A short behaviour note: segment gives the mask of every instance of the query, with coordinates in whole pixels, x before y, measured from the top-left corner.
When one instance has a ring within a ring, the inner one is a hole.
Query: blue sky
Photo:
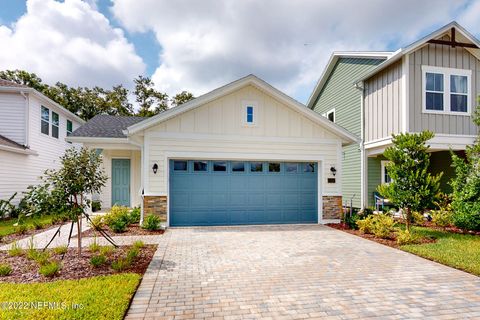
[[[48,83],[64,82],[70,85],[109,86],[121,83],[131,89],[133,78],[140,74],[151,76],[158,88],[171,94],[187,89],[198,95],[250,73],[254,73],[298,100],[305,103],[316,81],[320,75],[332,51],[395,50],[456,19],[475,36],[480,36],[480,1],[466,0],[436,0],[414,1],[375,0],[360,2],[341,0],[316,2],[300,0],[294,2],[286,0],[244,1],[227,0],[223,1],[207,0],[198,1],[178,0],[91,0],[84,2],[77,0],[56,1],[52,0],[0,0],[0,45],[9,49],[0,51],[0,69],[20,68],[36,73]]]

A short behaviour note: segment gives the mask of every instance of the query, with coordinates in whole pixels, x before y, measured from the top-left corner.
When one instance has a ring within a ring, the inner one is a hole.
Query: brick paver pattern
[[[281,226],[217,227],[169,229],[163,236],[153,260],[135,296],[126,319],[302,319],[306,318],[329,319],[480,319],[480,278],[377,243],[319,225]]]

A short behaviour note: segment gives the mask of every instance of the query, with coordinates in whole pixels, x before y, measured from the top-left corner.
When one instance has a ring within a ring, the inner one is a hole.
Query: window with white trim
[[[43,106],[41,106],[41,133],[48,135],[49,135],[50,117],[50,110],[47,108]]]
[[[52,111],[52,120],[51,124],[52,128],[52,137],[59,138],[59,115],[56,113]]]
[[[423,108],[423,113],[434,113],[469,114],[471,109],[470,105],[471,83],[471,70],[446,68],[427,66],[422,66]]]
[[[381,183],[383,184],[387,183],[387,184],[391,182],[392,180],[388,173],[388,165],[390,162],[391,161],[387,161],[383,160],[385,161],[381,161]]]
[[[73,130],[73,125],[72,121],[67,119],[66,126],[66,135],[69,136],[72,134]]]
[[[245,123],[248,125],[254,125],[255,123],[255,107],[252,105],[246,105],[245,110]]]

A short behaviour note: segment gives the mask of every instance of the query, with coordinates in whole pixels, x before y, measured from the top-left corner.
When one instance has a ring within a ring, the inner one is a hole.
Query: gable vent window
[[[471,103],[470,99],[471,89],[471,70],[457,69],[428,66],[422,66],[423,80],[423,113],[459,114],[468,115],[471,109]]]
[[[249,124],[254,124],[254,107],[252,106],[247,106],[246,109],[246,123]]]
[[[49,116],[50,110],[47,108],[43,106],[41,106],[41,133],[48,135],[49,135],[49,130],[50,120]]]
[[[59,135],[59,115],[56,113],[52,111],[52,137],[54,137],[58,139]]]

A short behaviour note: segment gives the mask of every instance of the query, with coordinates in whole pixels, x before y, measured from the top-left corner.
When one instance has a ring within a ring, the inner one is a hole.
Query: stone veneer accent
[[[158,215],[164,220],[166,220],[167,210],[167,196],[144,196],[144,213],[145,215],[149,214],[153,214]]]
[[[342,210],[342,197],[340,196],[323,196],[323,219],[339,219],[341,218]]]

